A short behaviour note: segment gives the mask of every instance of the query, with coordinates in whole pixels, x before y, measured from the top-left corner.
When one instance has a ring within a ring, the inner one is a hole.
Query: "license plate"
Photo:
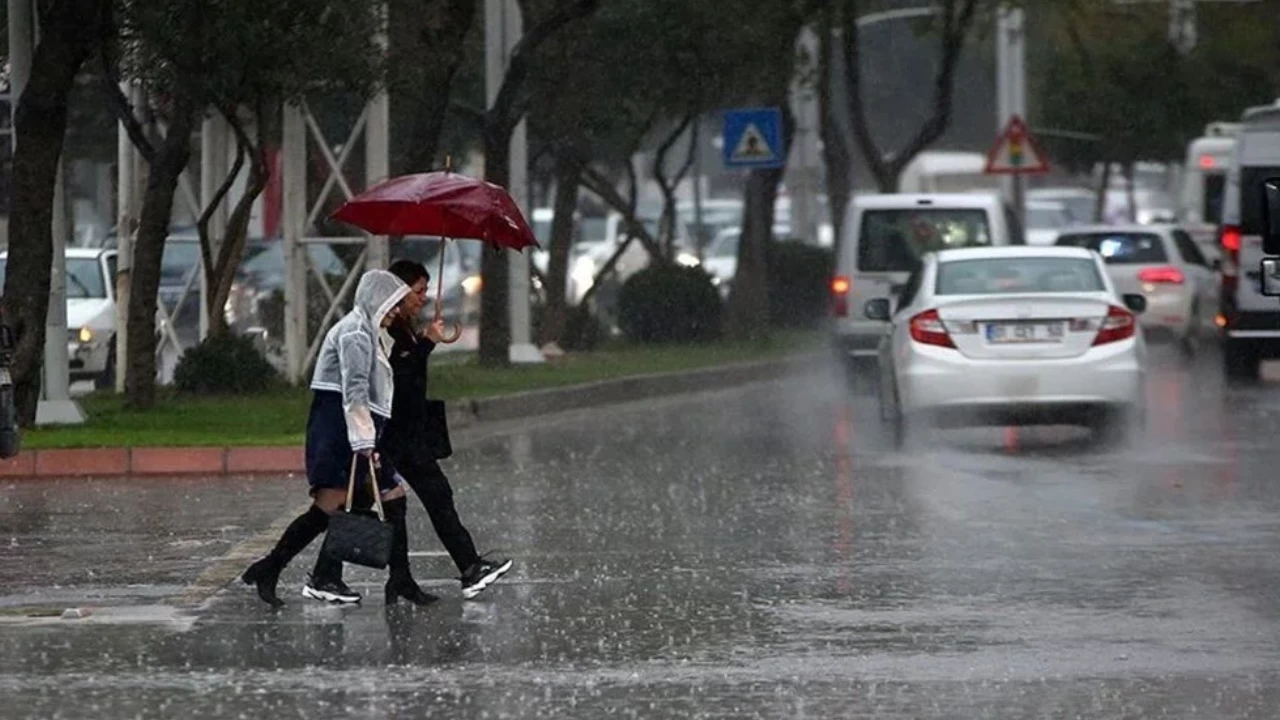
[[[985,328],[985,336],[988,343],[993,344],[1054,343],[1059,343],[1063,341],[1065,329],[1063,323],[1059,321],[1051,322],[1014,322],[986,323]]]

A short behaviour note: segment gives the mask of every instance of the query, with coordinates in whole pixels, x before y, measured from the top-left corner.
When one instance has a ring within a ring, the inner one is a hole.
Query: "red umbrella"
[[[446,171],[399,176],[380,183],[343,204],[331,217],[378,235],[427,235],[450,239],[471,239],[518,250],[538,245],[534,234],[515,203],[505,189],[496,184]],[[436,320],[441,317],[444,244],[440,250],[440,275],[437,281]],[[456,340],[461,331],[459,327],[450,341]]]
[[[539,244],[512,197],[501,186],[471,177],[445,171],[400,176],[383,182],[348,201],[332,215],[334,219],[354,225],[378,235],[431,235],[451,239],[474,239],[518,250]]]

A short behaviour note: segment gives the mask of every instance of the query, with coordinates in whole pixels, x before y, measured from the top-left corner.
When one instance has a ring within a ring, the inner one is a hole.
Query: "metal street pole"
[[[138,154],[123,124],[119,122],[117,132],[117,275],[114,279],[115,287],[116,321],[115,353],[116,363],[115,392],[124,393],[126,375],[128,312],[133,254],[133,238],[136,221],[139,160]],[[135,83],[123,81],[122,91],[134,109],[141,104],[141,87]]]
[[[817,73],[797,73],[791,84],[791,100],[795,127],[788,172],[791,182],[788,189],[791,200],[790,217],[791,236],[802,239],[806,243],[816,244],[818,219],[816,210],[820,173],[818,157],[818,107],[817,88],[810,82],[805,81],[804,76],[817,77]],[[805,27],[797,42],[803,55],[816,61],[820,45],[817,36],[810,27]]]
[[[485,0],[486,93],[488,106],[492,106],[502,84],[512,51],[523,34],[522,21],[519,4],[514,0]],[[508,289],[511,342],[509,346],[509,360],[514,363],[540,363],[545,361],[543,354],[531,341],[531,317],[529,304],[530,286],[530,257],[522,252],[510,251],[509,256]],[[530,216],[529,210],[527,138],[526,123],[522,119],[513,132],[509,154],[509,192],[526,217]]]
[[[366,189],[389,178],[389,96],[384,87],[369,101],[367,125],[365,132],[366,148]],[[386,269],[390,262],[388,237],[384,236],[372,236],[369,241],[366,266],[370,269]],[[386,24],[388,18],[387,4],[379,3],[379,30],[374,42],[385,57],[387,46]]]
[[[996,40],[997,60],[997,87],[998,99],[996,125],[999,133],[1014,114],[1026,119],[1025,74],[1025,54],[1024,11],[1020,8],[1005,6],[997,14]],[[1002,178],[1003,195],[1013,208],[1022,226],[1025,227],[1025,201],[1023,195],[1023,179],[1020,173]]]

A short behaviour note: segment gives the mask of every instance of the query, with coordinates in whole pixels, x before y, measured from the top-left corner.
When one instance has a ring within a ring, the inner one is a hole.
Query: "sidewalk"
[[[264,475],[277,477],[304,471],[303,449],[299,446],[279,447],[123,447],[30,450],[0,462],[0,479],[170,477],[181,475],[218,476]],[[686,371],[633,376],[545,390],[539,390],[451,403],[448,411],[451,432],[493,421],[522,419],[552,413],[669,395],[721,388],[774,378],[801,370],[826,357],[826,353],[816,352],[774,360],[730,365]]]

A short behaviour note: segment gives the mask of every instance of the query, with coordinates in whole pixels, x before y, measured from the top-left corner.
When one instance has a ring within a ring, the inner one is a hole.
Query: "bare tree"
[[[693,139],[689,140],[687,155],[674,175],[668,177],[666,169],[667,157],[676,143],[696,121],[695,114],[689,113],[684,115],[675,127],[659,145],[656,151],[653,166],[653,176],[663,196],[663,206],[660,217],[659,229],[659,240],[666,260],[671,261],[674,257],[674,252],[677,224],[676,200],[675,193],[677,187],[692,167],[696,145]]]
[[[898,152],[887,153],[882,150],[872,134],[862,97],[861,48],[857,23],[860,12],[860,1],[844,0],[840,20],[845,77],[854,137],[882,193],[895,191],[900,173],[914,157],[940,138],[950,125],[951,120],[955,74],[964,44],[973,27],[979,0],[941,0],[936,19],[936,29],[939,51],[937,69],[934,77],[932,110],[929,116]]]

